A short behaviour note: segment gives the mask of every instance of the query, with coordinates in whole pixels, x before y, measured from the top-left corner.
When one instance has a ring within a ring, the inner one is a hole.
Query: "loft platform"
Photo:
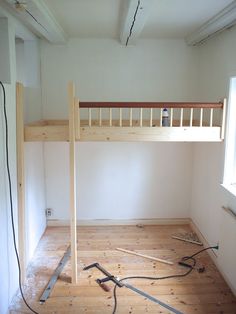
[[[73,96],[73,117],[75,132],[75,141],[154,141],[161,142],[165,141],[184,142],[217,142],[224,140],[224,133],[226,101],[217,103],[202,103],[146,102],[81,102]],[[69,141],[69,120],[42,120],[25,126],[25,141]],[[169,111],[168,126],[163,126],[163,109],[165,108]]]

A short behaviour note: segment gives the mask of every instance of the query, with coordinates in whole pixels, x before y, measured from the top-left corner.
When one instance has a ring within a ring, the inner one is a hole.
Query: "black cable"
[[[201,250],[197,252],[190,256],[186,256],[181,259],[183,261],[192,260],[193,264],[188,266],[190,267],[188,271],[182,274],[171,275],[167,276],[159,277],[139,276],[131,276],[123,278],[119,280],[121,282],[125,280],[138,279],[157,280],[162,280],[174,278],[184,277],[190,274],[193,270],[196,264],[196,261],[194,257],[195,256],[203,252],[204,251],[211,249],[218,249],[218,246],[213,246],[215,247],[208,247]],[[117,305],[117,297],[116,293],[117,285],[115,285],[113,290],[113,294],[114,302],[113,310],[112,314],[114,314],[116,313]]]
[[[129,36],[128,36],[126,41],[126,45],[127,47],[130,38],[132,34],[132,32],[136,19],[137,14],[140,4],[140,0],[139,0],[135,11],[133,20],[132,24],[130,28]]]
[[[8,180],[9,192],[10,212],[12,229],[13,239],[14,249],[17,261],[18,269],[18,275],[19,287],[22,298],[25,304],[33,313],[38,314],[40,314],[39,313],[33,310],[27,302],[24,296],[24,295],[21,282],[21,268],[18,250],[17,249],[16,238],[15,229],[14,218],[13,209],[12,188],[11,176],[10,172],[9,161],[9,154],[8,133],[8,121],[6,109],[6,95],[5,88],[2,82],[0,80],[0,84],[2,88],[3,94],[3,108],[5,124],[5,144],[6,164],[7,176]]]

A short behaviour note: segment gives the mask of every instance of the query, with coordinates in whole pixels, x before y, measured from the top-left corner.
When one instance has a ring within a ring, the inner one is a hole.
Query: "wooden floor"
[[[97,270],[82,271],[83,267],[91,263],[98,262],[110,272],[120,278],[127,276],[141,275],[158,277],[174,274],[181,274],[187,270],[176,263],[172,266],[155,262],[136,256],[130,255],[114,250],[118,247],[135,250],[141,253],[177,262],[183,256],[190,255],[199,250],[199,246],[172,239],[171,234],[190,231],[187,225],[181,226],[133,226],[79,227],[78,234],[78,242],[79,282],[77,286],[70,285],[70,263],[68,262],[55,287],[51,296],[45,304],[40,305],[38,300],[60,259],[63,255],[69,243],[69,227],[48,227],[38,246],[33,260],[28,269],[28,275],[24,290],[26,298],[31,306],[40,314],[49,313],[92,313],[112,313],[113,305],[112,288],[110,292],[104,292],[97,284],[95,280],[104,276]],[[143,290],[180,311],[186,314],[200,314],[207,313],[236,314],[236,299],[217,270],[207,253],[204,253],[197,258],[197,263],[205,265],[206,269],[205,273],[199,273],[195,270],[187,277],[159,281],[149,280],[130,280],[129,283]],[[166,313],[171,312],[125,288],[117,288],[118,306],[116,313]],[[30,313],[23,303],[18,294],[14,299],[10,308],[10,313],[14,314],[25,313]]]

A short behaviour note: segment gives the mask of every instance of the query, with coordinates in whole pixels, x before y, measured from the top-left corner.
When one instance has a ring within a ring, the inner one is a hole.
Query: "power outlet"
[[[53,213],[53,210],[51,208],[47,208],[45,211],[45,214],[47,218],[51,217]]]

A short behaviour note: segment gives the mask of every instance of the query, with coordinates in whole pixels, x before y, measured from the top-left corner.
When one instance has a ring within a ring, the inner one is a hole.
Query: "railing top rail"
[[[224,104],[220,102],[216,103],[211,103],[189,102],[93,102],[89,102],[85,101],[87,102],[80,102],[79,104],[80,108],[217,108],[222,109]]]

